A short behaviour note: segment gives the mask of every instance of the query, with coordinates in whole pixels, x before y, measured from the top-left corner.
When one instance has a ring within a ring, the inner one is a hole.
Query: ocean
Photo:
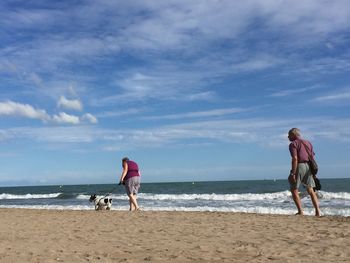
[[[294,214],[296,209],[290,193],[287,180],[253,180],[251,181],[228,181],[198,182],[154,183],[142,183],[138,198],[140,207],[146,211],[203,211],[236,212],[271,214]],[[115,184],[92,184],[90,185],[64,185],[42,186],[10,187],[0,187],[0,208],[48,209],[69,210],[93,210],[94,206],[89,200],[90,195],[95,193],[101,197],[107,195],[113,199],[112,210],[128,210],[128,200],[123,187]],[[318,193],[322,215],[350,216],[350,179],[321,179],[322,189]],[[305,214],[310,215],[315,214],[309,196],[302,197]],[[301,188],[301,196],[305,196],[305,190]]]

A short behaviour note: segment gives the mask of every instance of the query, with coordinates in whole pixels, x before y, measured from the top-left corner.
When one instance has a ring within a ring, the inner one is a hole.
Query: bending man
[[[296,128],[292,128],[288,133],[288,137],[291,142],[289,146],[289,150],[292,158],[291,165],[291,169],[290,174],[288,178],[290,184],[290,188],[292,195],[294,201],[298,210],[297,215],[303,215],[303,211],[300,197],[299,196],[298,189],[301,183],[305,187],[311,198],[312,202],[315,209],[315,215],[320,217],[320,211],[317,196],[313,189],[315,187],[315,183],[308,164],[309,158],[307,147],[312,154],[314,154],[312,144],[306,140],[302,140],[300,134],[300,130]]]
[[[124,184],[125,186],[126,192],[129,198],[130,209],[128,210],[132,211],[140,209],[137,202],[137,194],[140,187],[140,174],[138,166],[136,162],[130,160],[126,157],[122,159],[122,161],[123,171],[120,180],[119,184]]]

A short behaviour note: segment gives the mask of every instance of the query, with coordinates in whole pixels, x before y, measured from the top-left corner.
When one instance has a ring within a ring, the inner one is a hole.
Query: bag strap
[[[302,144],[305,148],[309,157],[309,160],[313,160],[314,159],[313,154],[312,154],[310,149],[307,145],[303,140],[300,140]]]

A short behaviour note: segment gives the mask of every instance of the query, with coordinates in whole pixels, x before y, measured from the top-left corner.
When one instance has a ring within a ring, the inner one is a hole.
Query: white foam
[[[191,212],[211,212],[244,213],[273,214],[286,215],[292,215],[296,212],[296,208],[268,207],[262,207],[258,206],[254,207],[246,207],[242,206],[234,207],[212,207],[208,206],[188,207],[146,207],[142,207],[142,211],[168,211]],[[53,205],[48,206],[42,205],[27,205],[1,205],[0,208],[13,208],[28,209],[51,210],[76,210],[80,211],[93,210],[95,209],[91,206],[87,205],[67,206]],[[348,217],[350,216],[350,209],[337,209],[327,208],[322,210],[322,215],[332,215]],[[118,211],[127,211],[127,206],[113,206],[111,210]],[[304,214],[310,216],[314,214],[313,208],[308,208],[304,210]]]
[[[267,214],[294,214],[296,210],[289,191],[280,191],[282,192],[254,194],[250,193],[238,194],[164,194],[141,193],[138,195],[140,203],[144,210],[149,211],[200,211],[223,212],[237,212]],[[0,200],[3,199],[0,207],[15,208],[42,209],[69,210],[93,210],[93,206],[88,202],[90,195],[82,194],[76,196],[72,196],[66,200],[51,200],[49,206],[45,200],[59,197],[60,193],[46,194],[35,194],[15,195],[4,193],[0,195]],[[338,193],[318,191],[318,195],[320,199],[321,211],[324,215],[350,216],[350,193],[346,192]],[[113,203],[112,210],[120,210],[124,211],[128,209],[128,198],[125,193],[107,195],[113,199]],[[310,215],[314,213],[310,198],[306,197],[303,201],[305,209],[305,214]],[[39,198],[44,199],[45,203],[40,201],[23,202],[21,199],[37,199]],[[5,199],[17,199],[20,201],[9,201],[7,205]],[[72,202],[68,199],[79,199]]]
[[[274,200],[274,201],[290,199],[291,195],[290,191],[284,191],[280,192],[270,193],[254,194],[250,193],[240,194],[180,194],[158,194],[142,193],[138,194],[138,197],[145,200],[154,200],[161,201],[172,200],[176,201],[183,200],[197,200],[220,201],[263,201]],[[318,191],[318,197],[321,199],[332,200],[337,199],[346,200],[350,200],[350,193],[345,192],[335,193],[330,192]],[[109,197],[116,200],[127,200],[126,194],[110,194]],[[75,198],[82,200],[88,200],[91,195],[80,194]],[[306,193],[304,194],[307,196],[309,195]]]
[[[82,200],[91,198],[90,197],[90,195],[79,194],[76,198]]]
[[[57,198],[61,193],[43,194],[30,194],[20,195],[16,195],[4,193],[2,194],[0,194],[0,200],[11,199],[44,199]]]
[[[319,191],[321,198],[327,200],[339,199],[342,200],[350,200],[350,193],[346,192],[339,192],[335,193],[333,192],[329,192]]]
[[[257,194],[253,194],[249,193],[245,194],[191,194],[152,194],[142,193],[138,195],[140,198],[148,200],[198,200],[221,201],[250,201],[277,200],[284,199],[291,196],[291,193],[288,191],[284,191],[280,192],[272,193]]]
[[[69,206],[51,205],[0,205],[0,208],[10,208],[29,209],[48,210],[90,210],[94,208],[91,206],[83,205]]]

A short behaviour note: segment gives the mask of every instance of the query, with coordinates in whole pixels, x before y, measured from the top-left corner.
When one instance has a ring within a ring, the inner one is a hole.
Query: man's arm
[[[292,183],[295,183],[297,181],[296,178],[297,169],[298,163],[298,158],[296,155],[292,157],[291,165],[291,169],[289,179]]]
[[[291,166],[291,172],[292,174],[296,174],[297,170],[298,162],[298,158],[296,155],[292,157]]]
[[[122,183],[128,171],[128,164],[125,162],[123,166],[123,170],[122,174],[120,178],[120,183]]]

